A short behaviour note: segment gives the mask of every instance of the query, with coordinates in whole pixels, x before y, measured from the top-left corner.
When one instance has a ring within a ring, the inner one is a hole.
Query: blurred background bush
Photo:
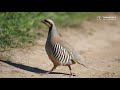
[[[42,36],[42,33],[38,32],[38,30],[43,30],[45,29],[41,29],[45,26],[41,24],[40,21],[46,18],[50,18],[54,20],[58,27],[66,27],[77,26],[81,23],[86,20],[89,20],[98,15],[103,14],[102,12],[0,12],[0,49],[14,48],[19,47],[25,46],[25,45],[34,43],[34,41],[39,34],[39,37]]]

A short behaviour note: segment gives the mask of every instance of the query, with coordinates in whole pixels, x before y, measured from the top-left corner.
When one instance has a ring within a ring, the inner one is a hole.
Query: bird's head
[[[53,20],[49,19],[45,19],[45,20],[40,21],[49,27],[49,28],[53,26],[54,24]]]

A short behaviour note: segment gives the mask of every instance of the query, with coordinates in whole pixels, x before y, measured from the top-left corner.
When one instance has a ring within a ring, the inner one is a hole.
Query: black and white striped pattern
[[[72,57],[64,47],[62,47],[59,43],[55,43],[57,44],[53,45],[52,51],[53,55],[56,59],[57,60],[63,65],[70,64],[71,62]]]

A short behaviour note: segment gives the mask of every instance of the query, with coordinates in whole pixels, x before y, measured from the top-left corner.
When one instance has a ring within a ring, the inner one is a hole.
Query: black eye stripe
[[[51,23],[49,21],[45,20],[44,21],[50,24],[51,26]]]

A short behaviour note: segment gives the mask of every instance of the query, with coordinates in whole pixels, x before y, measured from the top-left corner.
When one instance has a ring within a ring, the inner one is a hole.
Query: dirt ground
[[[58,29],[63,39],[68,42],[77,49],[80,53],[85,59],[83,62],[88,68],[88,69],[78,64],[72,65],[72,71],[78,76],[74,76],[70,78],[120,78],[120,16],[117,16],[117,20],[111,20],[107,21],[103,20],[100,21],[96,20],[90,21],[86,21],[83,23],[78,27],[64,28]],[[69,70],[68,67],[62,66],[59,67],[53,72],[48,75],[41,75],[41,73],[44,73],[52,68],[53,66],[52,62],[49,60],[44,47],[46,40],[47,36],[47,32],[44,38],[40,38],[40,39],[36,41],[36,45],[32,47],[30,47],[23,49],[15,49],[10,52],[14,55],[9,59],[11,60],[0,60],[0,78],[69,78],[69,75],[65,75],[65,74],[69,74]]]

